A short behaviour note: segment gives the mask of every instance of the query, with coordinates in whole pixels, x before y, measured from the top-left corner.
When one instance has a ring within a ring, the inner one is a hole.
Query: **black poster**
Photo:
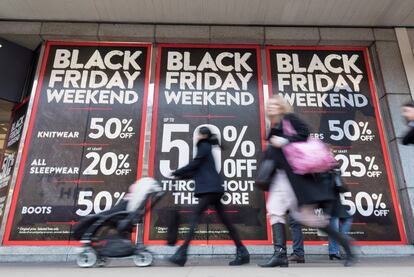
[[[405,243],[405,237],[397,198],[390,168],[373,81],[366,48],[312,47],[267,47],[267,54],[269,89],[274,94],[280,94],[293,106],[296,113],[309,124],[313,132],[311,135],[318,138],[331,145],[341,168],[343,179],[350,191],[342,195],[342,201],[354,219],[350,234],[353,238],[362,243],[371,242],[378,244],[392,244]],[[320,237],[315,229],[304,228],[307,240],[326,240],[326,237]]]
[[[4,214],[8,197],[10,186],[11,180],[17,157],[18,152],[19,144],[21,137],[26,116],[28,105],[28,101],[25,101],[20,104],[16,105],[12,112],[10,129],[9,129],[5,147],[5,152],[2,160],[0,172],[0,226],[4,225],[3,224]]]
[[[224,178],[225,195],[221,199],[226,208],[226,212],[246,243],[257,244],[269,242],[268,226],[266,221],[265,196],[263,192],[257,190],[254,185],[254,180],[258,159],[262,150],[265,132],[261,76],[260,53],[259,48],[254,46],[196,45],[160,45],[158,55],[151,148],[150,173],[161,182],[163,188],[167,195],[160,203],[156,205],[147,218],[144,242],[150,244],[159,244],[165,240],[168,229],[168,221],[175,212],[179,213],[181,220],[179,239],[183,239],[189,228],[189,223],[194,206],[199,200],[193,196],[194,180],[172,180],[170,175],[172,171],[187,164],[195,154],[196,145],[195,136],[199,127],[208,126],[218,137],[223,147],[213,149],[217,169]],[[217,217],[214,210],[208,209],[196,231],[194,243],[230,243],[228,233]]]
[[[91,43],[53,43],[48,43],[46,47],[27,137],[5,236],[5,244],[50,245],[70,244],[70,234],[72,226],[82,217],[109,209],[122,199],[129,185],[140,176],[142,167],[143,143],[146,114],[147,93],[151,45],[141,44]]]

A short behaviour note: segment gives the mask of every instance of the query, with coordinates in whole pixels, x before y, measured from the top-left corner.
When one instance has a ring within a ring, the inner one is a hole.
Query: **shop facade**
[[[343,200],[355,217],[351,233],[359,245],[411,245],[413,240],[414,176],[412,172],[414,149],[399,142],[405,131],[404,122],[400,115],[400,105],[413,99],[414,58],[412,54],[414,31],[408,28],[352,28],[186,25],[116,24],[48,22],[18,22],[0,21],[0,36],[14,40],[33,48],[30,44],[40,43],[38,63],[18,152],[16,167],[11,176],[11,183],[0,233],[3,245],[44,246],[78,245],[70,237],[71,228],[81,217],[111,208],[124,196],[130,183],[142,176],[153,176],[160,181],[168,196],[152,210],[138,230],[137,238],[147,244],[157,246],[164,245],[170,213],[177,210],[186,223],[196,199],[191,194],[194,184],[190,181],[175,182],[169,178],[170,172],[190,159],[194,151],[193,135],[200,126],[208,125],[220,136],[224,149],[216,152],[217,165],[225,178],[226,193],[223,200],[244,241],[259,253],[262,246],[272,244],[265,209],[265,195],[254,186],[254,177],[265,142],[268,125],[264,113],[265,103],[271,94],[281,94],[312,127],[312,135],[331,145],[350,189]],[[209,245],[219,253],[230,242],[225,231],[211,210],[197,232],[195,244]],[[315,230],[304,229],[308,245],[324,245],[326,238]],[[182,235],[188,229],[183,224]]]

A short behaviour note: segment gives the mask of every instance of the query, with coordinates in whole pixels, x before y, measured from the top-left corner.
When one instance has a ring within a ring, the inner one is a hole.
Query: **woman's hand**
[[[277,148],[281,148],[290,142],[285,138],[277,136],[272,136],[269,141],[270,141],[270,142],[272,146]]]

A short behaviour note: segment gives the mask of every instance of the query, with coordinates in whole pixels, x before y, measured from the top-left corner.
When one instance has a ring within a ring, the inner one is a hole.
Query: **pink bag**
[[[301,175],[312,173],[319,173],[329,171],[338,163],[329,149],[328,149],[327,145],[318,139],[309,137],[307,141],[290,143],[282,148],[286,158],[294,173]],[[287,135],[296,135],[296,131],[288,120],[283,120],[283,132]]]

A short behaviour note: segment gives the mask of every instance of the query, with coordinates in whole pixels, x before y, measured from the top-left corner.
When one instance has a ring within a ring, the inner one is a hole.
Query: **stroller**
[[[117,258],[133,256],[133,260],[136,266],[141,267],[152,265],[153,258],[152,254],[142,245],[135,245],[132,241],[132,231],[135,224],[142,222],[145,212],[145,207],[148,199],[151,198],[153,206],[164,194],[159,183],[155,180],[151,178],[142,178],[130,186],[129,191],[123,201],[109,210],[101,213],[86,217],[74,226],[72,237],[80,241],[82,245],[77,256],[77,265],[80,267],[104,266],[108,258]]]

